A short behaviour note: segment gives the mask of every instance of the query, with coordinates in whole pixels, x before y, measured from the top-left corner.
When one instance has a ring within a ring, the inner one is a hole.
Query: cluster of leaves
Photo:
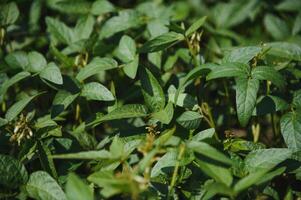
[[[161,0],[139,1],[123,0],[111,2],[107,0],[74,0],[20,0],[16,1],[2,0],[0,6],[0,199],[74,200],[113,199],[280,199],[292,200],[301,198],[301,37],[301,0],[270,1],[252,0],[233,0],[225,2],[214,0],[191,0],[183,1]]]

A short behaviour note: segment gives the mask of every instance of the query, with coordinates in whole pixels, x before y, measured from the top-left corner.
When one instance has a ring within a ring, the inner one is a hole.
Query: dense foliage
[[[301,198],[301,86],[301,0],[272,1],[252,0],[219,1],[215,0],[149,0],[119,0],[114,1],[102,0],[23,0],[15,1],[1,0],[0,7],[0,199],[74,200],[119,199],[279,199],[292,200]]]

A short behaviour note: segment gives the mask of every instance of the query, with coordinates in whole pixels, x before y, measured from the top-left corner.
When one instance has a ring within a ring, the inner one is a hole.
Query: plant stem
[[[179,148],[179,152],[176,165],[175,166],[174,173],[173,171],[172,179],[170,185],[168,196],[167,200],[168,199],[170,199],[173,189],[176,183],[178,171],[179,171],[180,163],[181,160],[184,154],[185,150],[185,145],[183,144],[181,144]]]

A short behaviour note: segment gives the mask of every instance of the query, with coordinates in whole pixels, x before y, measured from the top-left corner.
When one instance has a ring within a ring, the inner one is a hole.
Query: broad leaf
[[[124,35],[121,39],[119,43],[119,45],[116,51],[116,55],[119,59],[125,63],[127,63],[133,61],[135,59],[136,51],[136,45],[134,40],[130,37],[126,35]]]
[[[116,68],[118,67],[118,64],[114,59],[110,58],[104,58],[94,57],[91,62],[83,68],[82,68],[78,74],[77,73],[76,79],[80,81],[83,81],[89,77],[98,73],[101,71],[103,71]]]
[[[300,150],[301,148],[301,113],[294,111],[296,112],[289,112],[282,116],[280,120],[280,124],[281,130],[282,135],[286,144],[289,149],[295,149]]]
[[[200,113],[192,111],[186,111],[180,115],[177,119],[176,121],[185,128],[190,129],[197,129],[199,127],[201,120],[203,116]]]
[[[63,79],[60,70],[56,65],[55,63],[49,63],[46,68],[45,68],[41,71],[39,75],[41,78],[51,82],[59,85],[63,84]]]
[[[28,66],[26,68],[27,71],[34,73],[41,72],[47,65],[47,61],[45,59],[43,55],[38,52],[34,51],[33,51],[29,53],[28,54]]]
[[[9,121],[11,121],[17,117],[22,111],[33,99],[39,95],[41,94],[38,94],[33,96],[27,97],[26,97],[20,100],[11,106],[7,111],[5,115],[5,118]]]
[[[165,96],[163,91],[159,83],[156,79],[154,75],[147,69],[145,68],[146,69],[141,69],[140,74],[140,76],[142,91],[146,105],[149,107],[152,112],[157,112],[163,109],[165,105]]]
[[[276,57],[292,60],[301,61],[301,47],[296,44],[292,43],[284,42],[271,42],[273,43],[268,43],[266,44],[267,48],[271,48],[267,53]]]
[[[56,181],[47,173],[43,171],[36,171],[30,175],[29,181],[27,183],[25,187],[29,197],[33,198],[37,200],[67,200],[65,193],[63,191]]]
[[[184,36],[181,34],[174,32],[168,32],[156,37],[156,38],[150,40],[143,45],[139,51],[142,53],[153,52],[160,51],[172,46],[178,42],[184,39]]]
[[[201,18],[195,22],[186,30],[185,35],[188,37],[200,28],[205,22],[207,17],[206,16]]]
[[[107,101],[112,101],[115,99],[111,92],[104,86],[101,84],[97,82],[92,82],[84,85],[81,94],[81,96],[85,97],[89,100]]]
[[[241,63],[225,63],[217,67],[214,67],[211,72],[207,75],[206,79],[209,80],[226,77],[247,77],[249,74],[249,66],[245,64]]]
[[[289,149],[283,148],[271,148],[269,149],[261,149],[255,150],[251,152],[246,156],[245,161],[246,166],[249,172],[255,172],[258,170],[268,170],[273,168],[277,165],[286,160],[290,158],[293,152]]]
[[[12,24],[18,19],[19,15],[19,10],[15,2],[12,2],[8,3],[3,5],[3,3],[0,8],[0,26],[6,26]]]
[[[92,190],[89,186],[76,175],[72,173],[71,172],[68,176],[67,181],[65,188],[66,192],[66,197],[67,195],[68,200],[84,200],[82,199],[89,200],[93,200],[94,198]]]
[[[282,88],[286,85],[286,82],[283,76],[277,71],[272,67],[268,66],[256,66],[252,71],[252,77],[259,80],[268,80],[270,81],[277,86],[277,87]]]
[[[255,107],[257,98],[257,93],[259,89],[259,81],[255,79],[249,78],[237,78],[236,81],[236,102],[238,119],[240,123],[243,127],[247,125],[250,118]]]
[[[0,154],[0,185],[1,185],[5,187],[14,189],[19,187],[20,185],[25,184],[28,179],[28,174],[24,166],[24,165],[14,158],[10,156],[6,155]]]

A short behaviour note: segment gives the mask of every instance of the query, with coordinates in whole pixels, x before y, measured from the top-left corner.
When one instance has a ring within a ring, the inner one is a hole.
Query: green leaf
[[[292,33],[294,35],[298,34],[301,30],[301,13],[300,11],[296,18],[293,26]]]
[[[257,93],[259,89],[259,82],[257,79],[245,78],[237,78],[236,81],[236,102],[238,119],[240,123],[243,126],[247,126],[248,122],[251,117],[256,104],[257,97]]]
[[[8,109],[5,115],[5,118],[9,121],[11,121],[17,117],[27,105],[28,104],[36,97],[41,94],[36,94],[36,95],[28,97],[25,97],[14,104]]]
[[[27,183],[25,187],[29,197],[33,198],[37,200],[67,200],[65,193],[63,191],[56,181],[47,173],[43,171],[36,171],[30,175],[29,181]]]
[[[287,38],[290,34],[290,32],[286,22],[280,18],[276,16],[271,14],[266,14],[264,18],[264,24],[266,29],[273,38],[277,40],[281,40]]]
[[[109,159],[112,157],[110,152],[109,152],[105,150],[102,150],[98,151],[84,151],[76,153],[60,154],[56,155],[52,155],[52,158],[55,159],[72,159],[89,160],[102,160]]]
[[[300,11],[301,7],[301,2],[298,0],[286,0],[279,2],[279,3],[276,7],[277,10],[284,11],[289,11],[293,12],[296,11],[296,12]]]
[[[195,22],[186,30],[185,35],[188,37],[191,35],[201,27],[205,22],[207,17],[205,16],[199,19]]]
[[[103,25],[99,34],[99,39],[108,38],[119,32],[126,30],[130,28],[136,27],[140,25],[141,23],[141,19],[138,14],[135,10],[122,10],[124,11],[120,11],[118,16],[115,16],[107,20],[104,25]]]
[[[15,51],[17,52],[13,52],[9,54],[5,57],[5,61],[10,67],[15,68],[20,68],[25,69],[28,64],[28,57],[26,53],[22,51]]]
[[[219,151],[213,147],[208,144],[204,142],[196,141],[189,141],[187,147],[193,151],[194,151],[205,156],[214,160],[219,161],[223,163],[231,165],[232,163],[232,162],[229,158]]]
[[[94,24],[95,24],[95,20],[93,16],[92,15],[88,15],[84,17],[83,17],[78,20],[76,25],[74,29],[74,33],[76,40],[77,41],[85,39],[89,39],[93,30]]]
[[[301,108],[301,89],[296,91],[295,91],[293,95],[292,105],[296,108]]]
[[[103,71],[116,68],[118,67],[118,64],[114,59],[110,58],[104,58],[94,57],[91,62],[83,68],[82,68],[78,74],[77,73],[76,79],[80,81],[83,81],[89,77],[98,73],[101,71]]]
[[[132,79],[134,79],[136,76],[138,68],[139,62],[139,55],[136,55],[133,61],[130,62],[126,64],[124,64],[123,70],[128,77]]]
[[[267,48],[271,48],[267,53],[267,54],[272,55],[276,57],[292,60],[301,61],[301,47],[296,44],[292,43],[284,42],[273,42],[271,43],[267,43],[266,46]]]
[[[7,120],[0,117],[0,127],[4,126],[9,122]]]
[[[0,154],[0,185],[1,185],[8,188],[15,189],[19,187],[21,185],[26,183],[28,179],[28,174],[24,166],[24,165],[14,158],[10,156]]]
[[[152,114],[152,117],[158,120],[164,124],[169,124],[173,117],[174,111],[173,105],[172,102],[169,102],[163,110],[161,110],[158,112]]]
[[[20,72],[14,75],[14,76],[7,80],[1,85],[0,90],[0,95],[4,95],[9,88],[10,87],[14,85],[16,83],[30,76],[30,73],[28,72]]]
[[[147,110],[145,106],[140,104],[128,104],[117,108],[106,115],[98,117],[92,122],[87,125],[96,125],[105,121],[115,120],[120,119],[131,118],[142,117],[146,117],[148,114]]]
[[[3,3],[0,8],[0,26],[6,26],[12,24],[18,19],[19,15],[19,10],[15,2],[12,2],[8,3],[3,5]]]
[[[51,63],[48,64],[47,67],[42,70],[39,75],[40,77],[41,78],[51,82],[59,85],[63,84],[63,79],[60,70],[56,65],[56,64],[51,62]]]
[[[246,156],[245,161],[246,166],[249,172],[255,172],[258,170],[269,170],[273,168],[277,165],[286,160],[290,158],[292,154],[292,150],[285,148],[272,148],[268,149],[261,149],[255,150],[251,152]]]
[[[64,44],[70,44],[75,41],[75,36],[73,30],[67,26],[62,22],[56,19],[50,17],[46,17],[47,30],[51,35],[55,42],[56,41],[60,42]]]
[[[212,178],[216,181],[224,184],[228,186],[231,186],[233,179],[230,169],[214,164],[200,160],[201,159],[196,159],[197,167],[198,167],[206,174]]]
[[[54,163],[51,157],[51,152],[47,146],[40,141],[38,143],[38,152],[40,161],[42,168],[50,174],[55,178],[57,179],[57,174]]]
[[[268,66],[256,66],[252,71],[252,77],[259,80],[268,80],[270,81],[277,86],[277,87],[282,88],[286,85],[286,82],[283,76],[277,71],[272,67]]]
[[[43,55],[38,52],[34,51],[33,51],[29,53],[28,54],[28,66],[26,68],[27,71],[34,73],[41,72],[47,65],[47,61],[45,59]]]
[[[51,118],[54,118],[60,114],[65,110],[66,110],[69,105],[79,96],[79,93],[76,93],[74,94],[68,91],[64,90],[59,90],[56,94],[52,103],[51,114]]]
[[[297,112],[289,112],[287,113],[281,117],[280,122],[281,132],[283,137],[286,144],[289,149],[301,149],[301,113]]]
[[[279,97],[270,95],[266,95],[268,96],[265,96],[261,99],[260,99],[255,108],[252,115],[255,116],[263,115],[276,112],[285,110],[289,108],[289,106],[287,102]]]
[[[81,96],[85,97],[88,100],[108,101],[112,101],[115,99],[113,95],[106,87],[101,84],[97,82],[92,82],[84,85],[82,90],[81,92]]]
[[[241,63],[225,63],[221,65],[212,69],[212,71],[207,75],[206,79],[209,80],[226,77],[247,77],[249,73],[249,69],[250,70],[248,65]]]
[[[124,35],[121,39],[119,43],[119,45],[116,51],[116,57],[122,61],[122,62],[127,63],[128,63],[134,60],[136,55],[136,45],[134,40],[130,37],[126,35]]]
[[[142,91],[144,98],[146,104],[152,112],[157,112],[163,109],[164,109],[165,103],[165,96],[163,91],[159,83],[154,76],[148,69],[144,68],[140,70],[140,76]]]
[[[172,46],[182,40],[184,40],[184,36],[181,34],[174,32],[168,32],[156,37],[155,38],[148,41],[143,45],[139,51],[142,53],[147,53],[159,51],[166,49]]]
[[[90,187],[76,175],[74,173],[70,173],[68,176],[67,181],[65,188],[66,192],[66,195],[69,200],[84,200],[82,199],[89,200],[93,200],[94,198],[93,193]]]
[[[267,171],[268,170],[261,170],[251,173],[242,179],[239,180],[235,185],[233,189],[237,194],[246,189],[251,187],[253,185],[257,183],[263,176]]]
[[[115,11],[115,9],[114,5],[109,2],[110,1],[104,0],[98,0],[94,2],[93,3],[91,9],[91,13],[98,16],[101,15],[111,12]]]
[[[180,115],[177,119],[176,121],[185,128],[190,129],[197,129],[199,127],[201,120],[203,116],[200,113],[192,111],[186,111]]]
[[[223,59],[223,63],[235,62],[248,64],[248,62],[258,54],[260,53],[262,48],[254,46],[249,46],[245,47],[239,47],[231,49],[225,53],[225,55]]]
[[[163,155],[156,163],[152,169],[151,173],[151,177],[155,177],[162,173],[161,169],[168,167],[172,167],[176,165],[178,161],[178,151],[176,150],[172,150]],[[188,151],[185,151],[179,163],[179,166],[184,166],[190,163],[194,160],[194,157],[192,153]]]

